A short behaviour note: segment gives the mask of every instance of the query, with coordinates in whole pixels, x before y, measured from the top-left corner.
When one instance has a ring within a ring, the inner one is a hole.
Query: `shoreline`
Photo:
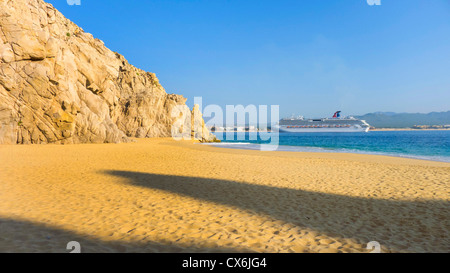
[[[407,128],[380,128],[378,129],[371,129],[368,131],[450,131],[450,129],[443,128],[437,129],[425,129]]]
[[[79,241],[83,252],[293,252],[367,252],[366,245],[369,241],[379,241],[383,252],[450,252],[443,222],[448,221],[450,174],[450,164],[438,162],[375,155],[326,153],[263,152],[251,150],[222,149],[207,145],[198,145],[191,141],[175,141],[169,138],[155,138],[120,144],[0,146],[0,222],[2,229],[0,252],[67,252],[65,246],[70,241]]]
[[[413,128],[376,128],[374,129],[370,129],[369,132],[372,131],[450,131],[450,128],[438,128],[434,129],[430,128],[423,129]],[[219,130],[221,131],[215,131],[210,133],[268,133],[272,132],[271,130],[261,131],[254,130],[244,131],[225,131]]]

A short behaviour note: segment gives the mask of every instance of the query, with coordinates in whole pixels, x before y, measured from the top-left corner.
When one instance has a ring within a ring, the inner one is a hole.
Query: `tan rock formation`
[[[55,143],[59,144],[82,143],[116,143],[129,141],[129,137],[171,137],[171,127],[177,117],[172,117],[172,110],[175,105],[185,105],[186,99],[179,95],[167,94],[154,74],[143,71],[129,64],[124,57],[106,48],[103,43],[67,19],[51,5],[41,0],[0,0],[0,144],[24,144]],[[191,125],[201,123],[202,133],[193,133],[199,140],[212,141],[216,138],[207,130],[200,115],[196,115],[196,120]]]

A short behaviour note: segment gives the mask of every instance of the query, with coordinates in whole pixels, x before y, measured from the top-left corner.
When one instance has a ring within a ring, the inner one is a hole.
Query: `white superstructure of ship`
[[[302,116],[294,118],[295,117],[281,119],[276,126],[282,132],[369,132],[370,126],[366,121],[357,119],[351,116],[342,118],[340,116],[341,111],[336,111],[332,118],[308,119],[303,118]]]

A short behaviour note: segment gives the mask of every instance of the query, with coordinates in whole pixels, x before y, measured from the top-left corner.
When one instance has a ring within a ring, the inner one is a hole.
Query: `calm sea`
[[[319,152],[338,152],[355,153],[374,154],[414,158],[438,161],[450,162],[450,131],[433,131],[372,131],[365,133],[279,133],[279,144],[278,151],[296,151]],[[215,133],[217,137],[222,138],[222,143],[214,144],[215,146],[228,148],[247,149],[260,149],[262,145],[271,145],[277,139],[267,140],[269,136],[275,137],[269,133],[232,133],[225,137],[227,133]]]

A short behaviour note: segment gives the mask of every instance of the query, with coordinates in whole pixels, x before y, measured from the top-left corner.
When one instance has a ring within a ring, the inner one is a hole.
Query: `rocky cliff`
[[[123,56],[110,50],[100,41],[67,19],[51,5],[41,0],[0,0],[0,144],[28,144],[51,143],[61,144],[82,143],[111,143],[128,142],[130,137],[171,137],[172,124],[181,118],[188,120],[188,124],[200,124],[201,132],[191,132],[195,138],[204,141],[214,141],[214,136],[208,132],[200,115],[196,112],[195,118],[191,119],[190,115],[172,115],[172,109],[178,105],[185,106],[186,99],[179,95],[167,94],[154,74],[143,71],[129,64]]]

